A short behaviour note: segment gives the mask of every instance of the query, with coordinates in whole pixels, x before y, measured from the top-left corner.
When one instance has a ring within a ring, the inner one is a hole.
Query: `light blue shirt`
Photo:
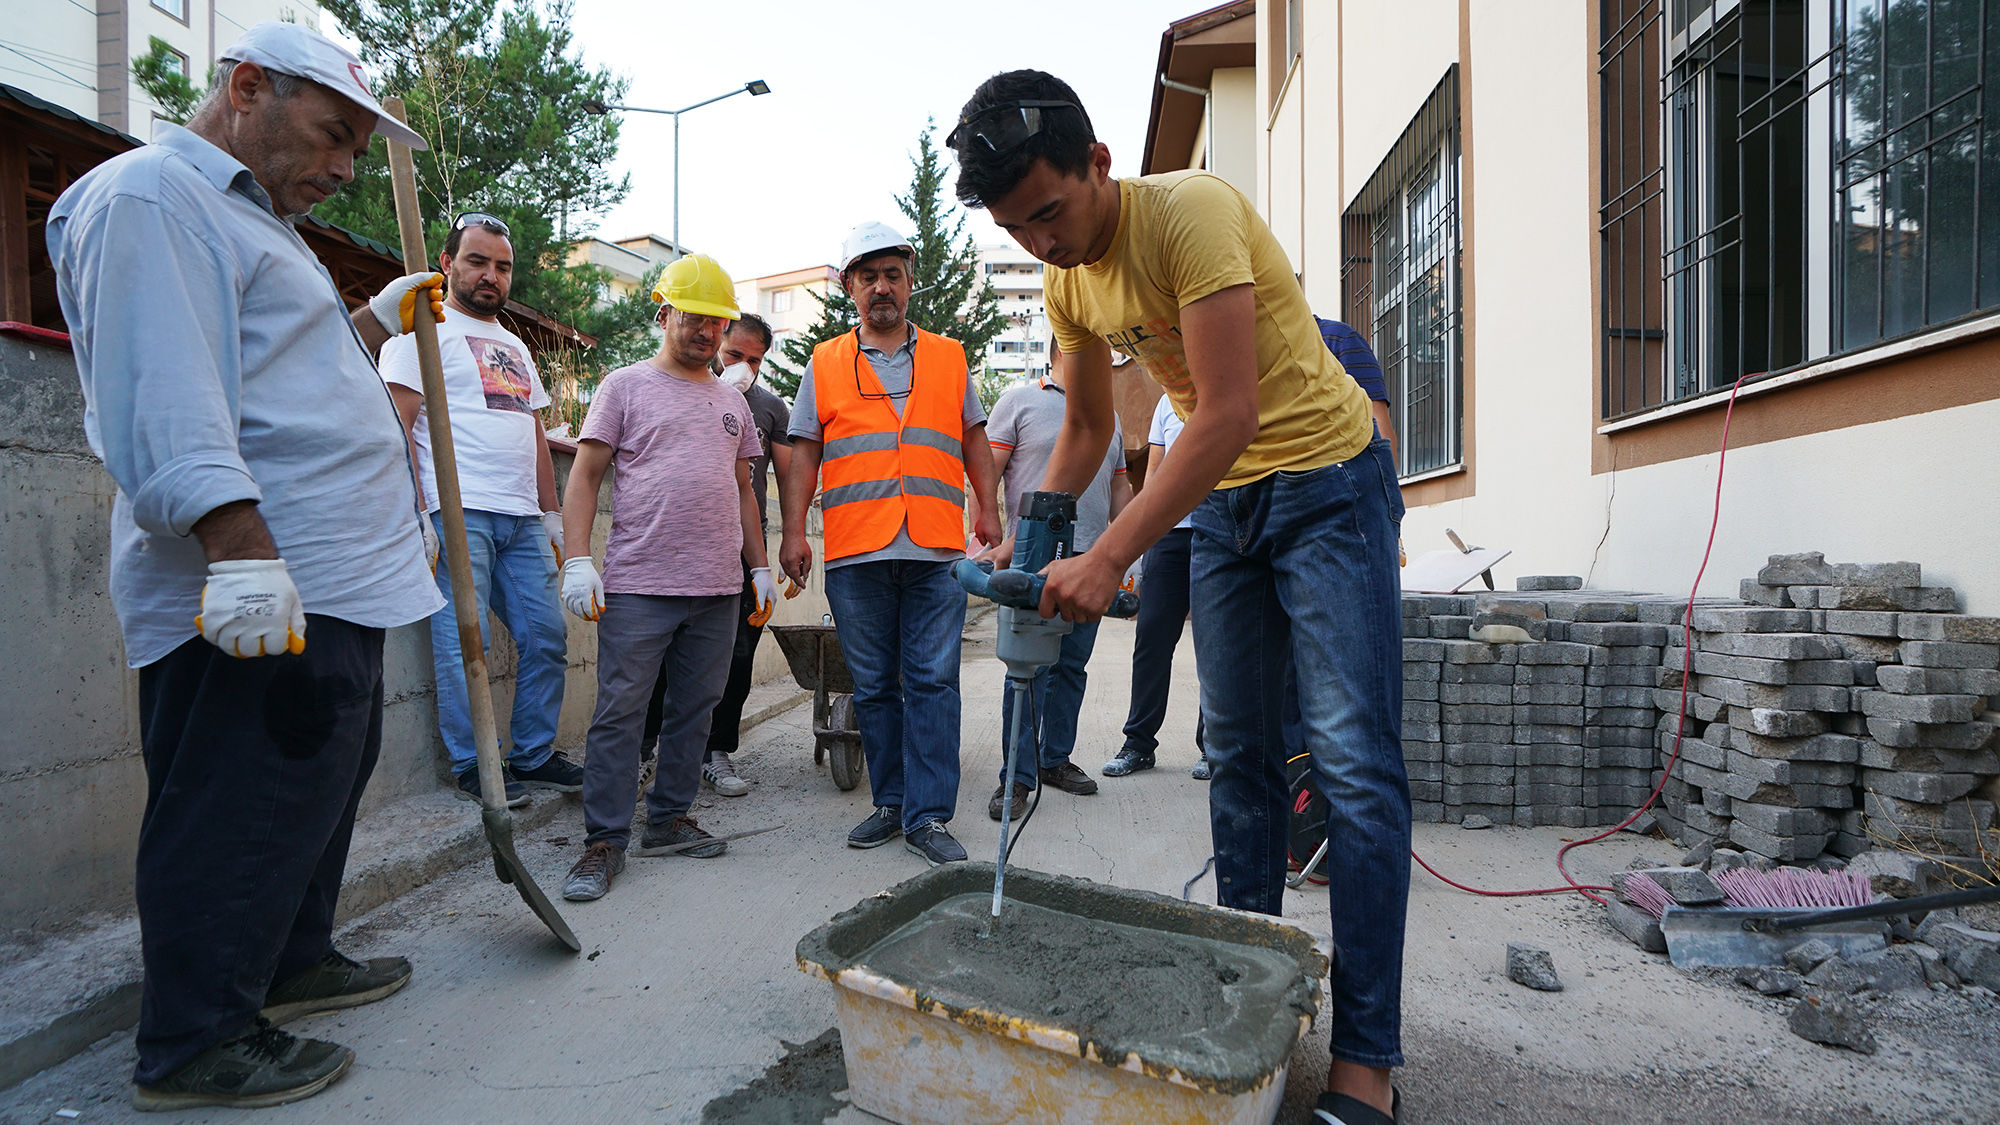
[[[150,665],[193,637],[208,562],[191,526],[211,510],[237,500],[256,500],[308,612],[377,628],[422,620],[443,604],[424,557],[414,485],[399,417],[328,273],[240,162],[190,131],[161,123],[157,142],[100,164],[65,191],[51,210],[46,236],[86,402],[86,436],[119,488],[112,515],[111,591],[131,667]]]

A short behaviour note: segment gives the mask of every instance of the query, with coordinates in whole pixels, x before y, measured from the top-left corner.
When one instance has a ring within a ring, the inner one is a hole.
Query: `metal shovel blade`
[[[497,877],[503,882],[512,884],[533,911],[572,952],[581,952],[581,943],[527,870],[515,851],[511,813],[503,807],[498,809],[482,808],[481,816],[488,841],[492,851]]]
[[[1679,968],[1709,967],[1782,966],[1784,953],[1812,938],[1825,939],[1843,957],[1852,957],[1887,948],[1888,924],[1880,920],[1868,919],[1814,925],[1808,930],[1769,933],[1751,929],[1747,924],[1792,914],[1803,915],[1824,912],[1819,908],[1710,908],[1694,909],[1668,906],[1660,923],[1672,963]]]

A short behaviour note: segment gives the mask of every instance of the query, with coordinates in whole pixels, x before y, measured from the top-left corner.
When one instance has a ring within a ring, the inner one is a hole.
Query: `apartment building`
[[[999,297],[999,312],[1008,319],[1008,328],[987,345],[986,363],[989,369],[1005,376],[1011,382],[1025,382],[1047,374],[1050,364],[1050,334],[1043,297],[1043,264],[1012,242],[979,246],[979,268],[985,280],[991,283]]]
[[[2000,527],[1987,517],[2000,484],[2000,122],[1979,112],[1989,61],[2000,83],[2000,12],[1944,0],[1267,0],[1224,5],[1177,22],[1164,33],[1143,170],[1211,166],[1250,193],[1288,253],[1316,310],[1351,322],[1372,340],[1392,388],[1411,553],[1445,545],[1447,527],[1469,542],[1514,549],[1499,574],[1574,573],[1600,588],[1687,591],[1709,535],[1725,421],[1729,445],[1713,554],[1702,593],[1727,595],[1771,553],[1818,550],[1835,559],[1921,561],[1926,584],[1957,586],[1970,613],[2000,614]],[[1227,171],[1247,146],[1251,172]]]
[[[621,239],[610,240],[593,237],[579,240],[571,244],[565,263],[569,266],[592,265],[605,270],[608,275],[609,299],[619,300],[638,290],[646,275],[655,267],[675,259],[678,255],[671,240],[659,235],[645,234]]]
[[[246,28],[265,20],[285,20],[318,29],[321,12],[315,0],[64,0],[58,3],[36,3],[31,0],[0,0],[0,80],[87,118],[147,141],[161,111],[131,79],[130,60],[147,54],[152,36],[168,42],[195,87],[205,87],[219,50],[228,47]]]
[[[771,326],[774,338],[771,353],[779,356],[786,340],[811,326],[821,315],[822,299],[839,288],[838,272],[833,266],[822,264],[737,282],[737,297],[739,308],[762,315]]]

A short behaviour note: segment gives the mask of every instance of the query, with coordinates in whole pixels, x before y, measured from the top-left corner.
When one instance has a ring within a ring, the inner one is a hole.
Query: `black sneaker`
[[[943,822],[934,820],[908,833],[905,841],[907,850],[924,857],[929,865],[934,867],[945,863],[966,861],[968,857],[964,848],[948,832]]]
[[[877,807],[870,816],[849,832],[847,842],[850,847],[866,849],[881,846],[902,834],[900,805]]]
[[[727,842],[713,839],[712,835],[701,829],[692,817],[683,815],[671,818],[665,825],[655,826],[649,825],[631,854],[641,857],[674,854],[691,858],[711,858],[720,856],[727,851]],[[666,849],[700,840],[714,840],[712,843],[670,852]]]
[[[1191,777],[1196,780],[1205,781],[1212,780],[1213,773],[1210,760],[1204,755],[1191,770]]]
[[[315,1095],[348,1071],[355,1057],[351,1049],[329,1042],[300,1038],[281,1031],[260,1016],[229,1039],[213,1045],[151,1087],[134,1086],[132,1105],[139,1111],[170,1111],[205,1106],[252,1108],[275,1106]]]
[[[1106,777],[1116,777],[1125,776],[1139,771],[1154,769],[1156,763],[1154,754],[1137,751],[1129,747],[1124,747],[1102,767],[1100,773]]]
[[[1060,766],[1040,769],[1038,776],[1041,784],[1050,785],[1069,793],[1080,796],[1093,795],[1099,790],[1098,782],[1071,762],[1064,762]]]
[[[582,792],[583,784],[583,770],[559,752],[552,752],[548,759],[541,765],[533,769],[509,768],[514,778],[526,789],[539,789],[570,793]]]
[[[997,786],[989,801],[988,811],[991,819],[998,821],[1002,819],[1003,811],[1003,798],[1011,800],[1012,808],[1009,818],[1014,823],[1019,823],[1027,809],[1031,789],[1027,784],[1016,781],[1010,785],[1004,784]]]
[[[456,775],[457,795],[462,799],[483,804],[478,768],[476,766]],[[525,787],[512,776],[511,770],[503,770],[505,807],[518,808],[526,806],[530,801]]]
[[[1313,1112],[1314,1125],[1324,1122],[1336,1125],[1400,1125],[1400,1093],[1392,1088],[1392,1114],[1385,1114],[1348,1095],[1326,1092],[1319,1095]]]
[[[410,981],[412,970],[409,961],[401,957],[374,958],[364,963],[347,957],[337,951],[330,951],[320,962],[269,989],[260,1015],[276,1026],[302,1016],[363,1005],[386,997],[398,991]]]
[[[651,762],[655,759],[657,741],[643,741],[640,750],[640,760],[642,764]]]

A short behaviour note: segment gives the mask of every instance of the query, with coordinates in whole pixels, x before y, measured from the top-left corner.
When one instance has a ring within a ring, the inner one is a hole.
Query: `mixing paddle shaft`
[[[1072,494],[1036,492],[1023,497],[1012,567],[996,571],[987,563],[964,560],[954,565],[954,575],[967,591],[998,603],[999,634],[995,652],[1007,668],[1008,690],[1014,693],[1011,729],[1003,733],[1007,743],[1002,788],[1002,815],[992,914],[997,919],[1001,910],[1011,825],[1012,786],[1022,742],[1036,738],[1035,724],[1028,720],[1033,676],[1059,659],[1062,641],[1074,626],[1062,617],[1042,618],[1038,612],[1046,578],[1040,573],[1051,561],[1073,555],[1076,503]],[[1131,618],[1139,605],[1135,594],[1120,590],[1105,615]]]

